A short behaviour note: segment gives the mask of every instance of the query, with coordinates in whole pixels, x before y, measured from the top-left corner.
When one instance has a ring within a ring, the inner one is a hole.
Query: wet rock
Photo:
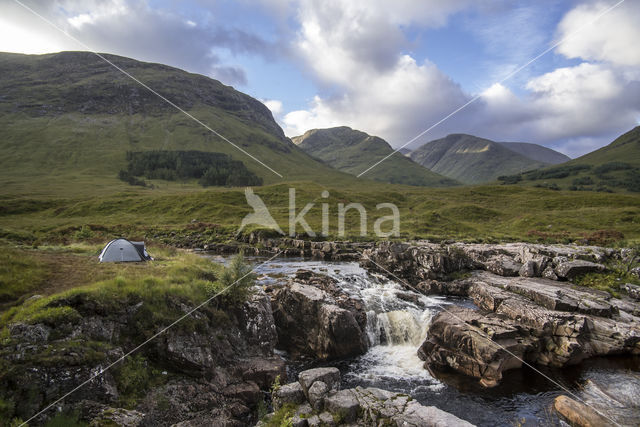
[[[311,386],[317,381],[321,381],[326,385],[329,390],[338,390],[341,380],[340,372],[337,368],[331,367],[327,367],[325,368],[316,368],[303,371],[298,375],[299,382],[303,389],[304,393],[308,398],[308,392]]]
[[[261,397],[260,389],[257,384],[251,381],[241,383],[229,385],[222,390],[222,394],[228,397],[235,398],[243,401],[247,403],[252,405],[258,402]]]
[[[637,304],[613,298],[603,292],[539,278],[506,278],[486,272],[477,272],[465,280],[468,284],[468,294],[481,311],[451,307],[435,316],[429,328],[428,337],[419,350],[419,355],[427,367],[435,373],[448,368],[479,379],[483,385],[489,386],[497,384],[505,370],[520,367],[521,361],[559,367],[577,363],[589,357],[616,354],[640,354],[640,318],[636,317]]]
[[[347,308],[339,307],[339,302],[327,292],[314,286],[293,282],[273,292],[272,298],[274,315],[280,346],[295,356],[302,354],[307,354],[322,360],[346,357],[362,354],[368,349],[368,341],[366,337],[366,314],[360,304],[359,308],[353,301],[346,299],[342,304]]]
[[[447,282],[432,280],[419,282],[415,287],[415,289],[426,295],[436,294],[436,295],[459,296],[467,296],[470,283],[464,280],[458,280]]]
[[[286,404],[291,403],[297,405],[305,402],[305,394],[303,388],[299,382],[296,382],[288,384],[282,386],[272,394],[273,405],[276,410]]]
[[[572,279],[577,276],[588,273],[595,272],[599,272],[604,271],[605,268],[604,265],[582,260],[577,260],[573,261],[568,261],[559,263],[556,267],[555,271],[558,277],[566,279]]]
[[[428,369],[437,371],[452,368],[463,374],[480,379],[481,384],[488,387],[496,386],[502,378],[502,371],[521,367],[525,352],[532,344],[528,337],[521,337],[517,325],[498,315],[483,315],[473,310],[459,307],[452,307],[435,316],[431,322],[428,337],[418,351],[418,356],[425,361],[425,365]]]
[[[282,379],[286,379],[286,367],[285,363],[281,358],[277,357],[261,358],[254,358],[241,362],[238,368],[241,373],[242,379],[246,381],[252,381],[258,384],[261,389],[269,389],[273,384],[278,376]]]
[[[322,381],[316,381],[308,388],[307,395],[308,400],[312,407],[316,411],[322,411],[324,403],[324,399],[327,395],[329,391],[329,387]]]
[[[600,414],[593,409],[579,402],[564,395],[560,395],[554,401],[554,408],[560,415],[566,419],[573,425],[583,427],[606,427],[612,425],[611,421]]]

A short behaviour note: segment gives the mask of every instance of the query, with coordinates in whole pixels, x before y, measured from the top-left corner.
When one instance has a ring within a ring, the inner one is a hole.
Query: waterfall
[[[430,314],[411,309],[407,309],[378,313],[372,310],[367,312],[367,330],[369,341],[371,347],[378,345],[410,345],[418,347],[424,339],[426,335],[427,325]]]

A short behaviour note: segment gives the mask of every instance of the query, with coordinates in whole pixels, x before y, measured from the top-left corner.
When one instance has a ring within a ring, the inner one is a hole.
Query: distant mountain
[[[398,151],[398,152],[406,156],[410,156],[412,150],[407,148],[403,148],[399,150]]]
[[[498,142],[503,146],[524,156],[533,160],[551,165],[559,164],[567,162],[571,160],[571,158],[561,153],[549,148],[537,144],[518,142]]]
[[[500,180],[508,184],[520,184],[568,190],[589,190],[609,192],[614,191],[623,191],[640,192],[640,126],[620,136],[610,144],[597,150],[563,164],[524,173],[500,177]]]
[[[411,159],[432,171],[467,184],[475,184],[495,181],[499,176],[514,174],[547,166],[548,163],[531,159],[497,142],[467,134],[452,134],[443,138],[426,143],[411,153]]]
[[[356,176],[390,154],[394,153],[394,150],[385,140],[348,127],[336,127],[327,129],[316,129],[308,131],[303,135],[292,138],[292,141],[310,155],[339,170]],[[439,187],[457,185],[456,181],[433,172],[423,167],[397,152],[368,172],[365,176],[370,179],[385,182],[421,186],[428,186]]]
[[[213,152],[225,154],[242,163],[266,184],[282,181],[279,177],[249,156],[203,127],[90,52],[62,52],[57,54],[35,55],[0,53],[0,179],[4,184],[3,191],[28,193],[35,189],[40,192],[63,191],[76,195],[79,189],[94,193],[99,190],[125,189],[128,185],[118,179],[119,171],[127,167],[127,152],[143,152],[153,150]],[[339,172],[310,157],[288,139],[263,103],[216,80],[161,64],[148,63],[113,55],[103,54],[110,60],[227,138],[235,144],[288,179],[334,182],[341,179],[356,182],[351,176]]]

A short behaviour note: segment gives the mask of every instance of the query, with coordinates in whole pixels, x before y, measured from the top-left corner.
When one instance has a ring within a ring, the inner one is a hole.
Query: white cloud
[[[619,6],[600,18],[590,26],[579,33],[576,37],[572,37],[558,47],[558,52],[570,58],[582,58],[588,60],[606,61],[618,66],[640,66],[640,49],[637,44],[640,39],[640,3],[636,0],[631,0],[623,3]],[[586,24],[595,20],[600,13],[612,4],[602,2],[579,5],[564,16],[558,27],[559,37],[561,39],[573,33]]]
[[[380,1],[357,0],[349,2],[330,1],[326,2],[304,1],[298,15],[300,30],[296,43],[297,51],[313,74],[328,88],[337,92],[336,96],[316,96],[308,109],[291,112],[284,117],[285,132],[291,136],[313,128],[347,125],[384,137],[397,144],[403,143],[424,128],[465,101],[467,97],[458,86],[429,61],[418,63],[412,56],[400,54],[406,41],[400,25],[409,25],[419,21],[424,26],[442,25],[447,14],[465,5],[466,1],[449,2],[445,5],[441,2],[400,1],[393,9]]]
[[[282,113],[283,109],[283,105],[281,101],[277,100],[263,100],[263,102],[272,113],[274,116],[278,116]]]
[[[308,129],[346,125],[383,137],[395,146],[401,145],[469,100],[470,96],[428,60],[418,63],[412,56],[400,54],[406,42],[402,28],[422,19],[427,8],[419,8],[416,2],[406,2],[404,12],[395,12],[377,2],[322,3],[302,2],[298,17],[301,27],[296,44],[300,55],[327,92],[336,95],[316,96],[307,109],[290,112],[283,117],[285,132],[291,136],[303,133]],[[580,155],[611,139],[634,125],[640,113],[640,91],[638,73],[628,67],[618,68],[612,64],[629,64],[632,60],[613,49],[597,56],[588,51],[580,51],[584,44],[574,44],[561,53],[573,52],[572,57],[584,55],[589,60],[575,66],[559,68],[537,76],[520,76],[525,94],[518,97],[504,85],[495,84],[482,93],[481,99],[463,110],[420,139],[419,144],[451,132],[466,132],[498,140],[531,141],[552,145],[572,155]],[[594,36],[597,31],[585,30],[594,43],[602,37],[602,44],[633,50],[634,37],[628,25],[629,18],[625,17],[618,35],[606,21],[602,28],[609,28],[609,32]],[[580,13],[604,10],[601,6],[579,6],[570,11],[562,21],[558,31],[562,36],[585,18],[574,18]],[[533,12],[525,7],[513,12],[514,22],[508,24],[515,28],[524,25]],[[491,38],[499,33],[489,31],[484,34],[486,42],[513,51],[521,41],[497,42]],[[439,25],[454,8],[437,13],[423,25]],[[526,51],[534,50],[545,39],[529,35]],[[609,64],[592,61],[596,60],[609,60]],[[466,2],[459,2],[456,7],[464,7]]]
[[[246,84],[246,77],[243,69],[232,64],[222,64],[217,49],[225,49],[231,52],[252,53],[265,56],[273,55],[274,47],[258,37],[245,31],[212,21],[195,22],[182,15],[168,4],[165,8],[156,6],[145,0],[57,0],[49,2],[28,3],[34,10],[83,43],[77,43],[13,2],[0,2],[0,50],[23,53],[46,53],[64,50],[86,50],[83,44],[96,51],[131,57],[139,60],[163,63],[217,78],[228,84]]]

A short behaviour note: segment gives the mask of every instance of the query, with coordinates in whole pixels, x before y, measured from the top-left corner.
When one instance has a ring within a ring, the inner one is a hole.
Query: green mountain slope
[[[341,171],[356,175],[362,172],[393,152],[393,149],[385,140],[348,127],[337,127],[326,129],[316,129],[308,131],[303,135],[292,138],[293,142],[310,155]],[[419,165],[400,153],[396,153],[365,174],[367,178],[384,182],[404,184],[418,186],[428,186],[439,187],[456,185],[455,181],[434,173]]]
[[[546,163],[551,165],[564,163],[571,160],[571,158],[554,150],[537,144],[518,142],[498,142],[503,146],[524,156],[538,162]]]
[[[164,65],[147,63],[111,55],[104,56],[179,106],[282,175],[282,179],[259,163],[191,119],[93,54],[86,52],[63,52],[58,54],[32,55],[0,53],[0,178],[5,193],[74,194],[79,191],[93,193],[128,188],[117,178],[119,170],[126,168],[126,151],[171,150],[193,150],[225,153],[244,163],[249,170],[263,179],[265,184],[302,179],[320,182],[332,182],[353,178],[332,169],[310,157],[289,140],[262,103],[215,80]],[[153,184],[160,187],[175,185],[198,188],[196,183],[170,183],[165,181]]]
[[[433,171],[468,184],[474,184],[495,181],[498,176],[517,173],[546,166],[546,163],[535,161],[507,148],[500,144],[489,140],[466,134],[452,134],[443,138],[426,143],[411,153],[411,159],[425,167]]]
[[[499,179],[508,184],[518,183],[555,189],[609,191],[625,191],[640,192],[640,125],[632,130],[624,134],[608,145],[564,164],[525,173],[502,177]]]

